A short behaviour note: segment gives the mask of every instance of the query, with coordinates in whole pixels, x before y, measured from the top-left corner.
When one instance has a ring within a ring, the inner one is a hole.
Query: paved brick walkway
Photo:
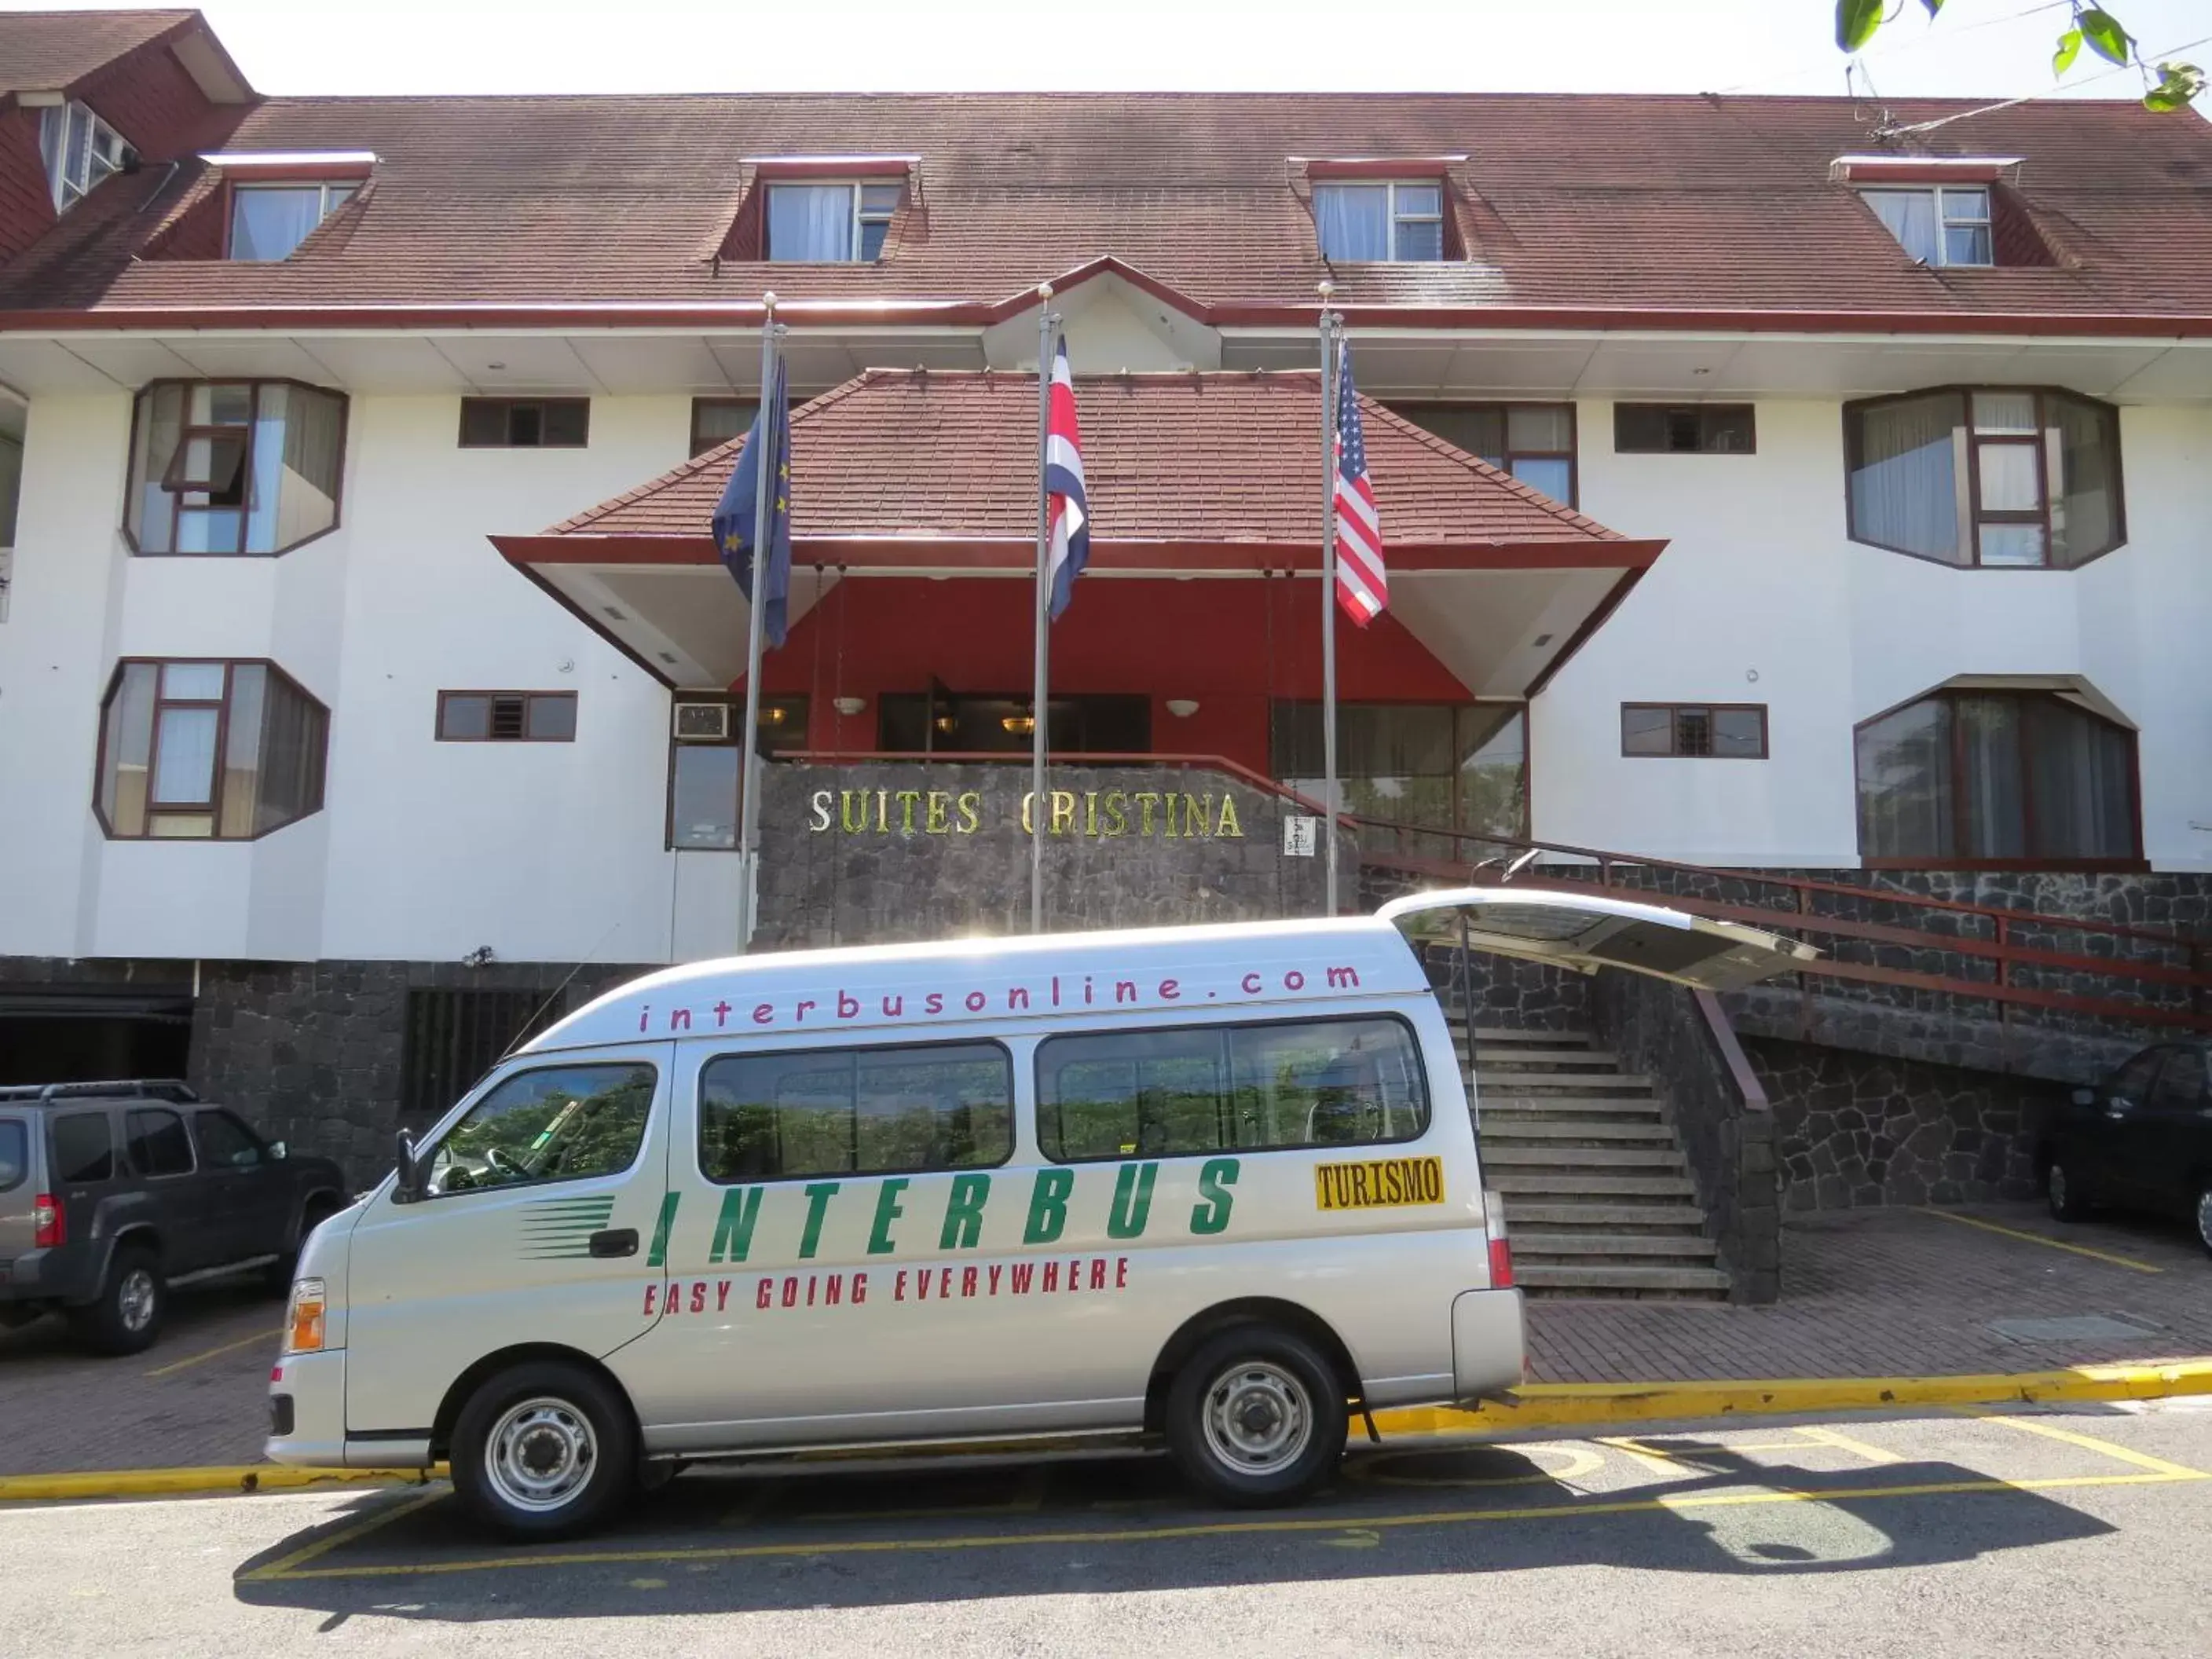
[[[2117,1359],[2212,1355],[2212,1263],[2180,1230],[2116,1221],[2061,1229],[2034,1206],[2012,1205],[1946,1212],[1878,1209],[1803,1218],[1784,1232],[1784,1302],[1767,1310],[1681,1302],[1531,1302],[1532,1368],[1538,1381],[1626,1381],[2023,1371]],[[243,1286],[179,1294],[163,1340],[148,1354],[118,1361],[82,1355],[55,1320],[0,1336],[0,1474],[168,1466],[231,1465],[258,1462],[265,1420],[265,1383],[281,1319],[281,1300]],[[2147,1328],[2140,1337],[2023,1344],[1988,1330],[1989,1320],[2084,1316],[2125,1319]],[[1960,1215],[2130,1258],[2161,1271],[2147,1273],[1968,1225]]]
[[[1565,1382],[2015,1372],[2110,1361],[2212,1354],[2212,1261],[2181,1227],[2118,1220],[2060,1226],[2037,1204],[1965,1206],[1939,1213],[1908,1209],[1865,1210],[1795,1218],[1784,1230],[1782,1301],[1771,1308],[1650,1301],[1531,1301],[1531,1365],[1536,1380]],[[2022,1343],[1989,1329],[1990,1321],[2081,1317],[2089,1315],[2148,1327],[2142,1334]],[[1970,1219],[2127,1258],[2160,1270],[2149,1273],[1968,1224]]]

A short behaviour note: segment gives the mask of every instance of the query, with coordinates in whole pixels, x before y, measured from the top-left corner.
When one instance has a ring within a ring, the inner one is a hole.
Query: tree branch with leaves
[[[2081,0],[2069,0],[2069,26],[2059,35],[2052,62],[2054,77],[2063,76],[2073,67],[2085,46],[2094,55],[2118,67],[2136,66],[2144,76],[2144,106],[2154,111],[2170,112],[2185,108],[2203,92],[2208,82],[2205,70],[2194,64],[2175,61],[2146,62],[2136,40],[2111,12]],[[1908,0],[1836,0],[1836,36],[1838,46],[1847,52],[1857,52],[1903,10]],[[1933,20],[1942,10],[1945,0],[1917,0]]]

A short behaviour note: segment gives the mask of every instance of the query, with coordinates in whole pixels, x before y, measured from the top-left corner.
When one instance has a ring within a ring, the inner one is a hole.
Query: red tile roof
[[[793,412],[793,532],[801,555],[834,560],[829,538],[895,538],[944,543],[1033,541],[1036,532],[1036,380],[1006,374],[871,370]],[[1294,546],[1316,541],[1321,495],[1317,373],[1078,376],[1077,391],[1094,543]],[[1378,507],[1389,547],[1440,549],[1621,543],[1620,537],[1363,397],[1363,418]],[[677,538],[709,546],[710,520],[744,445],[742,438],[552,528],[548,537]]]
[[[1972,115],[1916,138],[1882,140],[1874,128],[1962,113],[1966,103],[1791,98],[1441,94],[783,95],[269,100],[244,113],[226,146],[240,149],[371,149],[382,159],[350,233],[267,264],[138,258],[199,184],[199,163],[102,187],[131,201],[104,216],[82,210],[0,271],[0,309],[58,324],[88,312],[135,312],[145,325],[231,310],[291,323],[355,307],[546,307],[588,326],[588,307],[748,307],[773,286],[798,318],[815,301],[869,301],[889,320],[1002,315],[1040,281],[1110,257],[1160,284],[1196,316],[1218,321],[1310,313],[1316,281],[1330,275],[1347,307],[1423,307],[1462,324],[1544,317],[1678,325],[2023,327],[2027,319],[2212,319],[2212,128],[2194,113],[2151,114],[2132,102],[2051,100]],[[1964,270],[1918,268],[1828,167],[1838,155],[1882,149],[2021,156],[2020,203],[2054,256],[2045,267]],[[818,154],[918,154],[913,194],[880,263],[842,266],[714,262],[752,179],[747,158]],[[1304,170],[1288,157],[1466,155],[1449,179],[1465,261],[1327,266],[1317,254]]]
[[[199,20],[198,12],[186,9],[18,13],[0,15],[0,95],[27,90],[66,90],[116,59],[171,32],[182,30]]]

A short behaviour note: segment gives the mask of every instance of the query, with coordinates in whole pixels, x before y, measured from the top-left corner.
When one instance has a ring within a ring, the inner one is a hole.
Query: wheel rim
[[[1295,1463],[1304,1452],[1313,1432],[1313,1409],[1306,1388],[1297,1376],[1271,1362],[1245,1360],[1219,1373],[1208,1390],[1202,1412],[1207,1448],[1218,1462],[1243,1474],[1269,1475]]]
[[[2208,1249],[2212,1249],[2212,1188],[2208,1188],[2199,1194],[2196,1212],[2197,1223],[2201,1240]]]
[[[2054,1209],[2063,1210],[2068,1205],[2068,1179],[2063,1165],[2054,1164],[2051,1167],[2048,1176],[2048,1193],[2050,1203]]]
[[[597,1467],[596,1435],[587,1418],[571,1403],[554,1396],[532,1398],[511,1407],[496,1421],[487,1441],[484,1462],[488,1480],[503,1500],[520,1510],[538,1513],[554,1511],[572,1502],[589,1482]]]
[[[158,1293],[151,1271],[143,1267],[133,1267],[125,1273],[118,1288],[117,1306],[119,1319],[125,1330],[134,1334],[144,1332],[155,1316]]]

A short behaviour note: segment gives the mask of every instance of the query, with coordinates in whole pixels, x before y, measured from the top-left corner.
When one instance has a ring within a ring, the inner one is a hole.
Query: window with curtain
[[[2057,390],[1960,387],[1848,404],[1844,408],[1850,533],[1854,540],[1963,567],[2072,568],[2124,543],[2118,413],[2109,405]]]
[[[2065,692],[1961,690],[1937,692],[1866,723],[1856,733],[1861,855],[1871,865],[2092,864],[2138,860],[2135,736]]]
[[[289,381],[155,382],[137,398],[125,529],[134,550],[140,554],[270,555],[284,552],[336,527],[339,514],[346,399],[337,393]]]
[[[120,664],[102,706],[97,805],[102,827],[112,839],[177,838],[252,839],[318,811],[322,806],[328,711],[281,671],[264,662],[131,660]]]
[[[896,183],[841,182],[837,183],[771,183],[767,189],[767,258],[776,263],[866,263],[880,258],[903,188]]]
[[[1572,507],[1577,493],[1575,415],[1572,404],[1542,403],[1393,402],[1387,407],[1428,432],[1505,471],[1556,501]]]
[[[237,261],[269,262],[286,259],[329,215],[350,199],[359,186],[356,181],[321,181],[303,183],[235,185],[232,191],[228,258]]]
[[[1325,259],[1350,262],[1436,262],[1444,259],[1443,191],[1437,182],[1375,182],[1316,184],[1312,197],[1320,252]]]
[[[48,188],[57,213],[66,211],[99,184],[123,168],[127,146],[118,134],[82,101],[47,106],[40,112],[40,140]]]
[[[1516,702],[1481,702],[1457,705],[1343,702],[1338,706],[1338,806],[1347,813],[1424,830],[1517,839],[1527,834],[1527,732],[1525,705]],[[1316,800],[1323,797],[1326,781],[1320,703],[1284,701],[1272,706],[1272,746],[1273,775],[1285,785]],[[1441,834],[1425,836],[1372,826],[1362,835],[1372,846],[1446,858],[1470,845]]]
[[[1859,194],[1910,257],[1930,266],[1990,266],[1995,263],[1991,228],[1990,193],[1986,185],[1869,188]]]

